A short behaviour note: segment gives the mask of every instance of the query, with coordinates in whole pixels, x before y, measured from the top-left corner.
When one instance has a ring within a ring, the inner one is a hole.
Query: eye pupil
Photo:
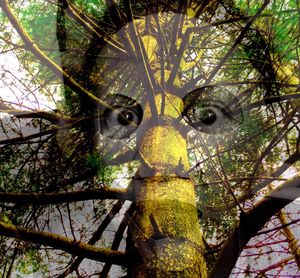
[[[134,115],[132,111],[125,109],[126,110],[122,110],[118,115],[118,119],[117,117],[119,123],[124,126],[130,125],[134,120]]]
[[[116,139],[120,139],[129,138],[139,126],[142,120],[143,116],[143,111],[141,106],[138,102],[131,98],[120,94],[113,95],[107,95],[105,100],[110,106],[110,108],[99,107],[103,109],[99,114],[100,126],[100,132],[106,137]]]
[[[201,113],[203,113],[200,120],[201,120],[202,123],[206,125],[211,125],[216,122],[217,118],[217,116],[215,112],[211,109],[206,109]]]

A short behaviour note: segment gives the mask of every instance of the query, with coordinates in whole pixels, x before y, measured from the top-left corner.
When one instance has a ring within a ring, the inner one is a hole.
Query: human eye
[[[108,137],[114,139],[122,139],[129,138],[132,133],[137,129],[141,122],[143,117],[143,111],[140,105],[134,100],[129,97],[119,94],[109,96],[106,102],[108,103],[109,107],[100,110],[100,131],[103,136]]]
[[[234,95],[227,91],[222,92],[214,90],[205,90],[199,93],[200,92],[196,90],[187,95],[184,99],[186,110],[185,108],[183,117],[187,120],[188,124],[198,131],[210,134],[231,132],[239,126],[243,120],[243,116],[242,111],[239,106],[239,103],[237,99]],[[240,111],[237,114],[236,111]],[[197,97],[197,92],[199,95]]]

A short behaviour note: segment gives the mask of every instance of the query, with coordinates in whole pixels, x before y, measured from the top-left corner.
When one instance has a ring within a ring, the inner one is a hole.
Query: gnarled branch
[[[42,232],[30,229],[23,228],[13,225],[0,222],[0,235],[17,239],[32,243],[39,244],[52,247],[56,249],[63,250],[68,253],[74,255],[83,256],[83,257],[102,262],[111,262],[117,265],[123,265],[123,266],[127,264],[127,259],[125,253],[123,252],[112,250],[105,248],[101,248],[90,245],[79,241],[75,241],[71,239],[59,235],[46,232]]]
[[[75,202],[79,201],[94,200],[104,200],[108,199],[115,200],[113,199],[124,200],[131,200],[132,198],[130,191],[124,190],[111,189],[103,188],[88,190],[83,190],[72,192],[45,193],[20,193],[12,192],[14,193],[4,192],[0,192],[0,202],[5,203],[12,203],[20,205],[29,205],[27,204],[43,205]]]
[[[229,277],[229,275],[247,242],[261,230],[271,217],[296,199],[300,197],[300,174],[299,174],[285,182],[267,195],[260,201],[249,211],[241,215],[240,222],[236,227],[223,246],[216,263],[210,274],[209,278]]]
[[[87,96],[96,103],[101,105],[105,107],[112,108],[108,104],[97,97],[83,87],[66,72],[57,64],[48,57],[31,38],[19,21],[13,12],[9,4],[9,0],[4,0],[0,2],[0,6],[15,29],[23,41],[26,48],[34,54],[36,58],[37,58],[54,73],[59,77],[63,77],[66,84],[72,89],[79,94]]]

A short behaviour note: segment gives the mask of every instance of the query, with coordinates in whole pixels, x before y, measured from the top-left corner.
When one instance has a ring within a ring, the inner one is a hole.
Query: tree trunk
[[[134,258],[131,277],[206,277],[206,267],[203,255],[202,233],[200,229],[196,207],[196,199],[193,181],[183,173],[189,168],[188,160],[186,138],[173,123],[183,109],[182,100],[172,95],[156,95],[155,99],[158,115],[165,114],[158,118],[152,117],[150,109],[146,107],[144,117],[149,120],[142,139],[139,145],[139,153],[145,166],[139,170],[140,180],[136,183],[135,190],[137,211],[130,227],[133,244],[137,254]],[[162,98],[165,102],[164,113],[160,113]]]

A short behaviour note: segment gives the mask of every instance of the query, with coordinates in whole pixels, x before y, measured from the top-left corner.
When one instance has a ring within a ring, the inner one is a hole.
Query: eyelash
[[[105,109],[101,112],[100,121],[100,132],[105,136],[114,139],[121,139],[128,138],[138,127],[142,121],[143,115],[142,107],[134,100],[128,97],[119,94],[110,97],[107,101],[114,109]],[[187,110],[182,116],[186,119],[190,126],[201,132],[208,133],[222,133],[230,131],[233,129],[234,125],[239,124],[235,119],[231,109],[226,103],[229,103],[216,98],[204,98],[200,96]],[[189,95],[183,100],[187,108],[188,102]]]
[[[212,96],[210,93],[209,96],[202,94],[195,101],[195,92],[191,92],[193,93],[188,94],[184,99],[185,106],[188,107],[187,110],[183,116],[193,128],[201,132],[208,133],[220,133],[231,132],[237,124],[241,123],[235,118],[239,117],[243,117],[242,113],[236,117],[233,113],[232,108],[227,104],[232,102],[232,100],[236,98],[231,94],[229,92],[225,92],[225,94],[218,94],[221,96],[227,98],[227,100],[220,99]],[[236,108],[238,102],[234,102]],[[192,105],[190,100],[193,101]]]
[[[119,94],[110,97],[107,101],[114,109],[105,109],[101,113],[100,120],[100,132],[105,136],[114,139],[121,139],[128,138],[137,128],[142,121],[143,113],[141,106],[137,102],[130,98]]]

